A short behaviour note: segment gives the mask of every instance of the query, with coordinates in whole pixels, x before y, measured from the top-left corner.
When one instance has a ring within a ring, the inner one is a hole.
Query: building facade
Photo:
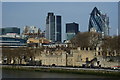
[[[34,26],[25,26],[23,30],[22,34],[28,36],[30,38],[37,38],[44,37],[44,33],[42,32],[41,32],[40,28],[38,28]]]
[[[4,47],[2,48],[7,47],[26,47],[27,46],[26,42],[28,41],[25,40],[20,38],[6,37],[1,37],[0,35],[0,47]]]
[[[46,20],[46,30],[45,37],[53,42],[61,42],[61,16],[57,15],[54,15],[54,13],[48,13]]]
[[[86,48],[83,49],[85,50],[81,50],[80,48],[77,50],[78,49],[70,50],[70,53],[68,53],[65,51],[61,50],[57,50],[52,52],[48,51],[44,50],[46,51],[40,53],[35,56],[35,60],[41,61],[42,64],[41,65],[53,66],[51,65],[59,66],[81,66],[85,64],[91,65],[95,57],[95,52],[88,49],[86,51]],[[89,63],[86,63],[87,60]]]
[[[109,53],[106,57],[106,59],[103,55],[102,49],[98,47],[95,48],[95,50],[91,50],[88,46],[88,48],[82,48],[78,47],[77,49],[72,49],[71,48],[70,53],[65,52],[67,51],[60,50],[52,51],[52,52],[48,50],[45,50],[40,53],[36,54],[35,56],[35,60],[37,61],[41,61],[41,65],[52,66],[70,66],[74,67],[76,66],[80,67],[78,66],[85,67],[104,67],[109,68],[113,66],[119,66],[119,62],[120,64],[119,60],[118,62],[116,61],[111,61],[109,60],[113,58],[111,57],[110,59],[109,55],[110,57]],[[116,60],[116,54],[113,55]]]
[[[66,34],[67,40],[69,40],[73,38],[79,31],[79,24],[72,22],[74,23],[67,23],[66,26]]]
[[[104,35],[109,35],[109,17],[105,14],[103,14],[95,7],[92,11],[90,15],[89,22],[88,30],[89,32],[92,31],[100,33]]]
[[[8,33],[15,33],[19,35],[20,33],[20,28],[16,27],[3,27],[5,28],[0,28],[0,35],[6,35]]]

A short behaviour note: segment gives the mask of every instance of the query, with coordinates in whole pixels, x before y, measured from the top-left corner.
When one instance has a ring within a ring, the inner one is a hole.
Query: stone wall
[[[53,54],[47,55],[43,53],[42,55],[41,53],[41,57],[40,60],[42,61],[42,65],[46,65],[51,66],[51,65],[62,66],[66,66],[66,53],[63,53],[60,55]]]
[[[92,64],[96,66],[102,65],[100,66],[103,67],[109,67],[118,65],[118,63],[116,62],[109,62],[105,59],[103,58],[101,50],[102,49],[96,48],[96,50],[92,50],[89,48],[80,48],[76,49],[72,49],[70,52],[70,53],[65,52],[67,51],[58,51],[60,50],[52,52],[46,51],[42,52],[34,58],[37,60],[41,60],[42,61],[42,65],[48,65],[50,66],[54,64],[54,65],[59,66],[82,66],[83,64],[87,64],[89,66]],[[92,61],[96,58],[97,58],[96,61]],[[89,63],[89,64],[87,63],[88,61]],[[100,63],[97,63],[98,62]]]

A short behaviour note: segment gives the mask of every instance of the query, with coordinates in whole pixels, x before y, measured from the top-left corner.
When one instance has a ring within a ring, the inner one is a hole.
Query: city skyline
[[[62,40],[66,39],[65,38],[65,25],[66,23],[75,22],[79,24],[80,25],[79,30],[82,32],[88,31],[88,21],[90,16],[90,12],[92,11],[94,7],[96,7],[103,13],[107,13],[108,17],[110,17],[110,27],[111,27],[110,31],[110,35],[116,35],[116,33],[118,25],[118,9],[117,2],[76,2],[71,3],[69,2],[38,2],[40,3],[31,2],[33,3],[25,2],[20,3],[22,2],[17,3],[13,2],[9,3],[7,2],[3,2],[2,9],[3,9],[2,14],[3,12],[3,27],[6,26],[16,26],[21,28],[21,30],[23,30],[23,26],[27,25],[31,26],[32,25],[40,28],[42,31],[45,30],[45,18],[48,12],[52,12],[56,14],[57,15],[61,15],[62,17]],[[84,7],[85,9],[82,8]]]

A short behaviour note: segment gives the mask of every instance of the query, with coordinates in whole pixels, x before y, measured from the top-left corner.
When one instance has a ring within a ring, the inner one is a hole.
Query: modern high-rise
[[[46,20],[46,30],[45,37],[53,42],[61,42],[61,16],[57,15],[54,15],[54,13],[48,13]]]
[[[78,24],[74,22],[72,23],[67,23],[66,26],[66,36],[67,40],[69,40],[73,38],[79,31],[79,24]]]
[[[109,35],[109,18],[106,14],[102,14],[101,11],[99,11],[95,6],[90,15],[90,17],[89,22],[88,31],[94,31],[100,33],[104,35]]]

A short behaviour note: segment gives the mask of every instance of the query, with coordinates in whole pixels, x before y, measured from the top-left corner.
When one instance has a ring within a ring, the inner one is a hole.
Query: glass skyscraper
[[[67,40],[69,40],[73,38],[78,32],[79,28],[79,25],[78,24],[73,22],[74,23],[67,23],[66,26],[66,34]]]
[[[101,33],[104,35],[109,35],[109,18],[106,14],[102,14],[95,6],[90,15],[89,24],[89,29],[88,27],[89,31],[93,31]]]
[[[57,15],[54,15],[54,13],[48,13],[46,20],[46,30],[45,37],[50,40],[52,40],[52,42],[61,42],[61,16]]]

